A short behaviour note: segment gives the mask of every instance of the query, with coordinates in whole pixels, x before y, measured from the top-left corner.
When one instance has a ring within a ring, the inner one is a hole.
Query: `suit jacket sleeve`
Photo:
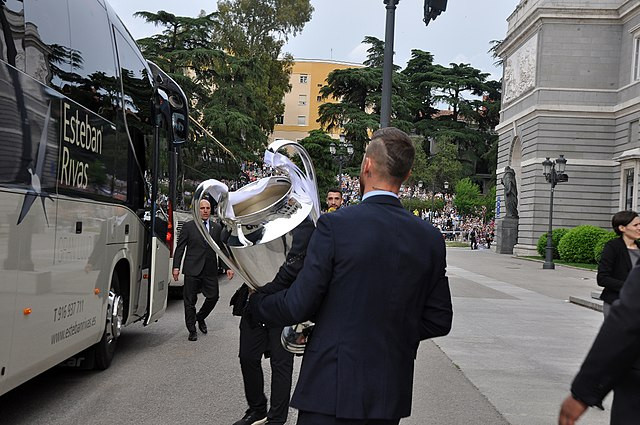
[[[619,300],[614,303],[597,336],[578,374],[573,381],[571,390],[575,398],[580,400],[591,406],[600,405],[603,399],[619,380],[625,376],[634,363],[640,356],[640,267],[635,267],[630,273],[621,291]]]
[[[291,286],[302,268],[311,236],[315,228],[313,221],[307,219],[297,227],[294,231],[291,249],[287,255],[285,262],[279,269],[273,281],[260,288],[259,291],[266,294],[271,294],[285,289]]]
[[[302,269],[295,280],[289,288],[272,294],[256,293],[250,297],[249,307],[253,317],[270,327],[294,325],[309,319],[314,316],[322,302],[329,286],[333,271],[334,245],[332,230],[326,214],[318,220],[316,229],[311,237]]]
[[[444,239],[441,237],[437,237],[437,245],[434,251],[432,260],[435,265],[432,280],[434,284],[431,291],[427,294],[421,318],[420,335],[421,340],[447,335],[451,328],[453,315],[449,285],[446,273],[446,251]]]
[[[189,228],[193,223],[190,221],[184,223],[178,239],[173,261],[173,268],[179,269],[181,265],[183,254],[184,256],[185,249],[188,243],[189,238],[188,233],[189,235]]]
[[[598,285],[602,287],[609,288],[613,290],[618,291],[622,288],[624,281],[615,276],[620,272],[615,269],[619,261],[618,256],[622,254],[626,255],[628,253],[620,253],[618,249],[616,249],[616,245],[620,243],[617,239],[613,239],[604,246],[600,262],[598,266],[597,281]]]

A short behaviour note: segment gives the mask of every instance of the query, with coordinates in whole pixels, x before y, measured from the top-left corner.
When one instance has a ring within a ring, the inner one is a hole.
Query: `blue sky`
[[[403,67],[409,59],[411,50],[418,49],[433,52],[436,63],[444,64],[464,62],[491,74],[493,79],[499,79],[502,71],[493,65],[493,59],[488,53],[491,40],[504,39],[507,29],[507,19],[520,0],[448,0],[447,11],[426,27],[423,21],[423,0],[400,0],[396,12],[395,63]],[[284,49],[298,58],[317,59],[329,59],[351,62],[362,62],[366,57],[367,46],[360,44],[364,37],[369,35],[384,39],[386,9],[383,0],[311,0],[315,9],[312,19],[298,36],[290,40]],[[158,29],[138,18],[131,17],[134,12],[142,10],[156,12],[161,9],[181,16],[196,16],[202,9],[209,13],[216,8],[216,0],[108,0],[135,37],[140,38],[156,33]]]

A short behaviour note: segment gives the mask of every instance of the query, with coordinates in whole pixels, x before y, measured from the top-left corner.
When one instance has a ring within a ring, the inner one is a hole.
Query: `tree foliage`
[[[455,193],[454,204],[459,213],[463,215],[477,215],[482,205],[482,199],[479,187],[468,178],[459,180],[455,187]]]
[[[146,57],[155,62],[168,73],[183,87],[191,102],[191,115],[200,121],[202,125],[242,159],[256,160],[260,155],[275,124],[275,117],[283,113],[282,99],[288,90],[292,58],[281,51],[288,37],[299,32],[310,19],[313,9],[309,0],[218,0],[217,11],[209,14],[202,13],[196,18],[181,17],[162,11],[156,13],[139,12],[135,15],[162,28],[159,34],[138,41]],[[205,158],[209,151],[202,143],[192,143],[184,147],[186,158]]]
[[[416,143],[417,155],[410,182],[423,181],[427,187],[442,188],[443,182],[448,180],[452,185],[462,177],[469,177],[479,174],[495,174],[497,155],[497,136],[493,130],[499,121],[501,83],[487,80],[489,75],[465,63],[444,65],[434,64],[432,53],[416,49],[411,51],[411,58],[404,70],[394,65],[392,89],[392,107],[391,124],[409,133],[422,136]],[[366,36],[362,42],[370,46],[364,68],[354,68],[332,71],[321,91],[324,98],[336,101],[321,105],[319,123],[327,130],[343,129],[346,138],[354,144],[356,152],[361,154],[372,132],[378,129],[381,95],[384,42],[374,37]],[[446,111],[440,112],[441,107],[448,107]],[[431,152],[432,145],[439,148]],[[356,154],[356,162],[361,158]]]
[[[306,149],[312,159],[316,175],[320,200],[324,206],[325,196],[330,188],[334,188],[338,186],[336,179],[337,170],[335,165],[329,152],[329,147],[330,143],[335,142],[328,134],[321,130],[312,130],[308,136],[300,141],[301,145]]]
[[[328,99],[333,101],[321,105],[319,109],[319,123],[327,130],[343,129],[346,140],[352,143],[355,151],[354,162],[359,163],[363,154],[365,145],[372,133],[379,128],[383,70],[383,64],[384,42],[374,37],[368,36],[362,42],[371,46],[367,51],[368,55],[364,63],[366,67],[335,70],[329,74],[326,85],[320,91],[324,99]],[[390,124],[407,132],[412,132],[411,115],[411,109],[408,100],[408,86],[404,78],[398,71],[399,67],[394,65],[394,72],[392,82],[392,108],[394,112]]]

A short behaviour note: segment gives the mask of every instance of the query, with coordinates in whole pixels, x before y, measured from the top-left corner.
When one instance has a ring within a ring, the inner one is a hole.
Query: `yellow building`
[[[317,121],[319,116],[318,108],[321,104],[336,101],[330,98],[323,100],[320,94],[320,90],[326,83],[327,76],[334,70],[364,66],[362,64],[334,61],[307,59],[295,59],[290,79],[291,91],[284,96],[283,102],[285,106],[284,115],[277,117],[275,128],[270,140],[285,139],[298,141],[306,137],[310,131],[322,128]],[[339,132],[335,132],[331,137],[339,138]]]

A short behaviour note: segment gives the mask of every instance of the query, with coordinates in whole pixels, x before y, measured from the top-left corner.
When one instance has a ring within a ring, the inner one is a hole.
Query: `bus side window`
[[[29,0],[24,2],[24,10],[26,26],[26,35],[25,46],[27,46],[26,63],[26,72],[37,80],[54,88],[63,93],[68,93],[73,80],[72,73],[72,62],[77,62],[82,59],[74,53],[70,41],[69,14],[66,0],[56,0],[56,7],[50,7],[50,0]]]
[[[71,98],[93,112],[112,122],[115,122],[115,107],[120,96],[120,87],[116,75],[116,64],[111,33],[106,11],[102,5],[96,0],[68,0],[69,12],[71,19],[71,47],[83,61],[72,65],[72,71],[76,82],[73,86]]]
[[[0,12],[4,15],[0,21],[0,28],[5,21],[9,27],[9,32],[2,32],[9,37],[1,37],[0,54],[0,59],[6,62],[22,71],[25,71],[25,55],[23,51],[25,32],[25,28],[23,4],[20,0],[7,0],[1,3]]]
[[[115,30],[118,56],[123,88],[123,95],[118,118],[118,144],[123,155],[127,151],[127,156],[116,163],[116,171],[121,180],[126,181],[126,196],[127,202],[134,210],[144,208],[146,191],[144,179],[145,163],[145,138],[153,138],[154,130],[152,123],[153,116],[152,109],[153,89],[146,65],[139,53],[132,45],[133,41],[126,38],[117,30]],[[130,135],[134,150],[129,146],[128,137]],[[123,117],[126,116],[126,128]]]

